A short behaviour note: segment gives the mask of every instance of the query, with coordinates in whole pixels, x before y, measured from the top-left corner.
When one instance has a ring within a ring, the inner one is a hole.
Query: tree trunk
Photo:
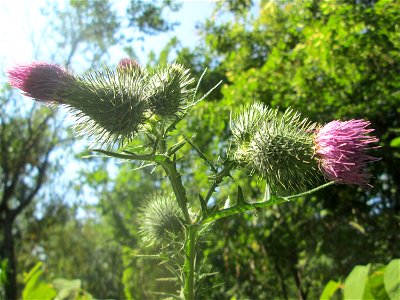
[[[7,263],[6,276],[7,280],[5,284],[5,299],[10,300],[17,300],[17,281],[16,274],[17,276],[16,265],[16,261],[14,247],[14,238],[12,232],[14,218],[10,217],[6,212],[4,218],[2,221],[3,246],[1,250],[1,259],[6,259]]]
[[[292,270],[297,289],[298,297],[299,300],[306,300],[307,298],[307,297],[302,288],[301,277],[298,270],[296,268]]]

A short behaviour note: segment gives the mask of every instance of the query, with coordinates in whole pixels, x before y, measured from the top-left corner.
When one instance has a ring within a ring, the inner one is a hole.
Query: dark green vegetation
[[[207,239],[201,244],[205,267],[216,274],[205,279],[202,286],[204,299],[248,298],[255,299],[318,299],[329,280],[343,281],[355,265],[374,263],[386,264],[400,255],[400,190],[400,28],[400,5],[395,1],[299,1],[261,2],[258,16],[252,19],[250,1],[228,1],[221,4],[216,13],[230,16],[231,23],[208,21],[201,26],[205,43],[192,50],[178,47],[174,40],[153,63],[163,62],[175,46],[178,50],[178,61],[200,76],[205,67],[209,68],[201,87],[203,94],[222,79],[224,84],[197,107],[182,127],[195,135],[194,141],[206,156],[217,160],[218,154],[224,157],[229,135],[228,125],[231,110],[256,99],[281,110],[291,106],[313,121],[324,123],[334,119],[364,118],[372,122],[382,147],[374,152],[383,159],[371,166],[373,189],[366,191],[353,187],[336,185],[294,202],[251,213],[220,220],[210,227]],[[154,253],[153,248],[145,247],[140,238],[137,216],[143,203],[152,191],[168,190],[161,170],[135,169],[138,165],[118,164],[118,173],[114,177],[107,173],[105,162],[98,159],[86,160],[79,182],[73,182],[74,188],[91,187],[99,200],[99,204],[87,208],[85,217],[77,218],[77,207],[70,207],[58,199],[65,196],[51,182],[63,160],[51,161],[47,168],[46,152],[65,138],[51,121],[55,117],[43,109],[21,116],[16,111],[7,111],[1,107],[1,229],[5,232],[7,211],[25,203],[21,214],[17,213],[13,237],[18,265],[20,292],[22,288],[22,273],[29,270],[39,260],[43,261],[46,271],[43,275],[50,281],[56,278],[80,279],[85,290],[97,298],[159,299],[152,291],[174,291],[179,288],[158,279],[172,276],[165,266],[158,266],[158,261],[136,255]],[[82,28],[74,28],[70,33],[83,32],[63,41],[72,50],[62,57],[66,65],[72,64],[77,51],[72,38],[87,44],[90,64],[98,64],[109,47],[124,42],[116,33],[119,29],[117,19],[100,16],[106,10],[82,1],[72,1],[71,8],[82,14],[87,8],[87,22],[97,28],[105,20],[110,20],[102,31],[102,38]],[[207,168],[201,161],[185,160],[179,166],[193,205],[198,205],[197,193],[206,191],[208,185]],[[246,200],[262,200],[263,181],[235,172],[234,179],[243,187]],[[157,30],[166,30],[172,26],[155,19],[147,25],[145,17],[133,24],[148,34],[148,25]],[[222,201],[235,194],[236,187],[222,184],[214,201]],[[46,166],[46,175],[38,191],[28,203],[24,200],[40,181],[41,167]],[[0,100],[12,107],[14,96],[4,87]],[[4,234],[0,239],[2,259],[10,245]],[[26,141],[36,131],[40,142],[28,149]],[[179,155],[191,155],[192,148],[185,146]],[[67,26],[54,26],[59,35]],[[19,99],[15,107],[23,106],[26,100]],[[18,179],[10,196],[13,177]],[[41,202],[47,193],[51,195],[46,203]]]

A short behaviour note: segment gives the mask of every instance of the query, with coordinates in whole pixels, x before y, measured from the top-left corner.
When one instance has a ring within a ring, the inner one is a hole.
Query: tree
[[[1,103],[1,187],[0,220],[2,233],[0,259],[7,258],[7,279],[5,287],[5,295],[7,299],[16,299],[18,295],[16,276],[17,272],[17,264],[14,246],[15,242],[15,220],[39,194],[47,178],[46,173],[51,165],[55,165],[51,154],[60,142],[58,115],[46,109],[33,106],[31,110],[21,110],[17,102],[17,97],[6,88],[2,88]],[[36,44],[36,55],[44,53],[43,49],[52,51],[46,54],[61,64],[70,65],[78,56],[88,60],[87,67],[99,60],[107,54],[110,48],[125,39],[121,32],[122,28],[122,23],[127,16],[119,18],[111,2],[107,1],[65,1],[67,2],[54,4],[53,9],[44,10],[44,15],[48,17],[51,25],[46,39],[40,39],[40,43]],[[160,6],[131,1],[130,6],[145,7],[140,14],[128,16],[130,21],[128,29],[132,30],[136,25],[141,31],[145,27],[155,33],[173,28],[162,16],[163,11],[168,8],[175,9],[179,8],[171,1],[167,1]],[[132,31],[128,35],[127,40],[135,37],[136,32]]]
[[[46,173],[49,167],[50,155],[60,140],[56,134],[59,127],[54,121],[52,112],[45,108],[33,107],[29,112],[29,117],[16,117],[16,113],[12,111],[7,102],[14,100],[12,94],[9,89],[3,88],[1,99],[0,123],[1,157],[1,184],[0,221],[2,233],[0,258],[7,260],[7,280],[5,286],[5,298],[10,299],[17,299],[16,263],[13,228],[17,217],[32,201],[38,194],[46,179]]]

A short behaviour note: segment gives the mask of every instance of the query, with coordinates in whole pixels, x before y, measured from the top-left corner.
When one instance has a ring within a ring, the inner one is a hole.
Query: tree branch
[[[23,199],[20,199],[20,203],[15,209],[11,210],[11,218],[14,219],[18,216],[25,207],[31,202],[38,192],[42,185],[44,181],[45,176],[47,167],[48,167],[48,159],[50,154],[54,147],[54,145],[51,145],[48,150],[45,157],[44,161],[38,169],[38,175],[37,175],[35,187],[31,190],[27,197]]]

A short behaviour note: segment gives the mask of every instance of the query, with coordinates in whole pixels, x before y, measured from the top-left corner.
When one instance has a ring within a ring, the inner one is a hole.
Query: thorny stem
[[[185,243],[185,259],[183,268],[184,278],[184,282],[183,293],[186,300],[195,300],[195,266],[196,252],[197,226],[193,225],[188,210],[186,192],[181,180],[181,176],[177,170],[175,161],[171,161],[169,158],[162,162],[161,163],[170,181],[176,198],[184,216],[186,225],[187,235]]]
[[[198,228],[195,224],[187,227],[188,233],[188,238],[185,243],[185,251],[184,274],[184,290],[183,292],[186,300],[195,300],[195,272],[196,250],[197,238]]]
[[[207,204],[212,195],[215,191],[215,190],[225,177],[229,175],[230,171],[235,167],[235,163],[233,162],[229,162],[219,173],[214,176],[214,179],[212,184],[204,200],[205,200],[205,204]]]
[[[109,156],[121,159],[131,160],[135,160],[153,162],[160,163],[165,160],[166,160],[166,156],[162,154],[148,154],[140,155],[132,153],[126,154],[113,152],[100,149],[92,149],[93,152],[97,152],[107,156]]]
[[[246,211],[255,210],[255,209],[264,208],[276,204],[278,204],[290,201],[292,199],[311,194],[335,183],[333,180],[327,183],[303,193],[286,197],[279,197],[271,195],[269,200],[263,202],[253,203],[239,203],[229,208],[220,210],[216,209],[215,212],[210,215],[201,222],[202,224],[206,224],[216,220],[230,216],[239,213]]]
[[[183,186],[181,176],[176,168],[176,163],[168,158],[165,161],[161,162],[161,164],[168,177],[170,181],[175,195],[179,206],[183,213],[186,224],[191,224],[191,219],[189,215],[185,188]]]
[[[288,201],[288,200],[304,196],[309,195],[322,189],[329,186],[334,184],[335,182],[336,181],[331,181],[308,191],[298,194],[286,197],[283,198]]]

